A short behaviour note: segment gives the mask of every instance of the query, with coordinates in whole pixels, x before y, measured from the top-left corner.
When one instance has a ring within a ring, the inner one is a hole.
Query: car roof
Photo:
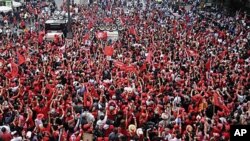
[[[66,23],[66,20],[60,19],[52,19],[48,20],[44,23],[49,24],[57,24]]]

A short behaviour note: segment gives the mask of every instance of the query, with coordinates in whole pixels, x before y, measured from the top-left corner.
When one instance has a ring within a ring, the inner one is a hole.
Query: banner
[[[96,38],[99,39],[106,40],[107,38],[107,32],[97,32],[96,34]]]
[[[125,64],[119,61],[114,61],[114,66],[121,69],[124,69],[125,65]]]

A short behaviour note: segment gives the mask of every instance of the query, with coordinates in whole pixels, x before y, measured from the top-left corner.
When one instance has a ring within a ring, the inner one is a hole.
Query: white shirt
[[[84,112],[83,114],[82,112],[82,116],[86,117],[86,119],[88,123],[96,121],[95,120],[95,119],[93,115],[89,112]]]
[[[97,125],[99,128],[103,128],[107,121],[107,116],[106,114],[103,120],[98,119],[100,120],[97,121]]]
[[[177,139],[175,136],[174,138],[169,140],[170,141],[181,141],[181,139]]]
[[[11,141],[22,141],[22,137],[13,137],[15,138],[11,139]]]

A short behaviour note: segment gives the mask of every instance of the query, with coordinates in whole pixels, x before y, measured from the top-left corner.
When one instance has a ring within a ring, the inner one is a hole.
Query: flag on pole
[[[216,92],[215,91],[213,99],[213,103],[214,105],[219,107],[220,108],[227,114],[231,113],[230,112],[230,111],[223,101],[220,95]]]
[[[23,65],[21,64],[25,63],[25,57],[18,52],[17,51],[18,64],[19,65]]]

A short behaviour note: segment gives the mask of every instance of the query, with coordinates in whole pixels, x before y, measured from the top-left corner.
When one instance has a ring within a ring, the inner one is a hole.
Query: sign
[[[107,40],[117,41],[119,37],[118,31],[107,31]]]

